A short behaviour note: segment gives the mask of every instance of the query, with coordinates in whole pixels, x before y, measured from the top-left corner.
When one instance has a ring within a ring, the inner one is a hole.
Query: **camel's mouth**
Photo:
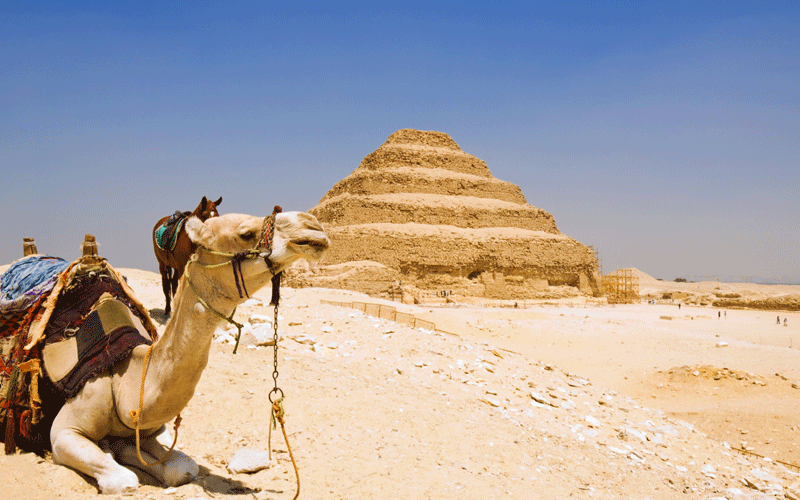
[[[290,244],[300,247],[304,247],[314,252],[320,252],[326,250],[330,245],[328,238],[318,238],[320,239],[312,238],[301,238],[290,241]]]

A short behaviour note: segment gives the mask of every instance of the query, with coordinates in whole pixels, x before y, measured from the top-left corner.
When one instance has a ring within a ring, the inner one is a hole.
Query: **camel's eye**
[[[255,232],[253,231],[248,231],[243,233],[239,236],[244,240],[249,241],[253,240],[256,236]]]

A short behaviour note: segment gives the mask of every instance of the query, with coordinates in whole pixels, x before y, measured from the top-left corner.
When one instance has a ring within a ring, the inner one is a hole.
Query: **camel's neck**
[[[207,364],[214,331],[220,326],[224,326],[225,320],[202,304],[198,299],[198,294],[203,294],[202,300],[225,316],[230,316],[238,302],[223,296],[205,276],[191,276],[193,287],[187,282],[186,274],[181,279],[175,298],[175,308],[163,334],[154,345],[149,359],[145,389],[145,415],[155,420],[170,420],[185,407],[194,394],[196,386]]]

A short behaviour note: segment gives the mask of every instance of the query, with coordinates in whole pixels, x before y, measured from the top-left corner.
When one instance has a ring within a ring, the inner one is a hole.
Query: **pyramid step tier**
[[[551,214],[534,206],[493,199],[462,196],[449,196],[445,195],[400,193],[362,196],[345,193],[322,202],[309,212],[327,227],[376,223],[404,224],[409,223],[451,226],[476,229],[481,228],[506,227],[560,234]]]
[[[322,201],[347,193],[354,195],[371,195],[390,194],[398,192],[398,188],[407,193],[449,195],[496,199],[525,205],[526,200],[519,187],[511,183],[496,179],[442,170],[424,168],[398,167],[375,171],[358,169],[348,177],[338,182],[326,195]]]
[[[400,275],[415,282],[422,288],[433,288],[447,284],[462,286],[471,282],[488,288],[487,295],[498,298],[525,297],[525,290],[540,290],[547,286],[570,285],[592,293],[598,282],[596,262],[590,248],[565,235],[511,228],[468,229],[449,226],[435,226],[420,224],[364,224],[326,229],[332,245],[321,264],[332,265],[355,261],[373,260],[399,271]]]
[[[516,269],[524,273],[530,272],[535,273],[546,269],[559,273],[569,268],[595,268],[593,253],[590,248],[565,235],[508,228],[465,229],[452,226],[435,226],[420,224],[381,224],[377,223],[326,228],[332,244],[322,263],[329,265],[352,261],[373,260],[405,272],[420,266],[428,268],[459,269],[466,275],[476,270]]]
[[[441,148],[416,147],[403,144],[393,145],[385,144],[365,157],[357,169],[376,170],[404,167],[436,169],[440,169],[483,177],[493,178],[492,174],[484,161],[472,155],[458,151]]]

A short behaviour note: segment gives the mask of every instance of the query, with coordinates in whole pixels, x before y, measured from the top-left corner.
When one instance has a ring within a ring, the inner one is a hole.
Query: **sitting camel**
[[[153,240],[154,252],[157,259],[162,280],[162,288],[166,299],[165,316],[169,318],[171,311],[171,297],[176,293],[179,280],[191,255],[195,250],[194,245],[183,228],[183,224],[188,217],[195,216],[204,222],[208,219],[219,215],[217,207],[222,201],[222,196],[215,201],[208,200],[204,195],[200,202],[193,212],[177,212],[171,216],[161,218],[153,228]],[[167,223],[167,221],[175,215],[180,216],[176,224],[177,235],[172,239],[172,247],[162,248],[158,241],[158,230]]]
[[[269,283],[273,276],[300,258],[318,260],[330,244],[322,227],[313,216],[299,212],[274,214],[274,219],[240,214],[229,214],[204,221],[190,216],[185,225],[188,236],[198,248],[178,286],[174,313],[146,359],[148,345],[140,345],[134,348],[130,356],[111,370],[89,381],[76,396],[66,401],[55,417],[50,432],[53,461],[94,477],[102,494],[133,494],[138,490],[139,482],[136,474],[116,461],[141,468],[135,445],[131,441],[136,425],[130,412],[139,408],[143,364],[147,363],[139,425],[142,455],[149,464],[165,456],[173,441],[167,426],[189,402],[207,364],[214,331],[224,322],[220,315],[230,316],[237,305],[245,300],[238,291],[241,287],[252,293]],[[197,476],[199,469],[195,461],[176,449],[164,463],[143,469],[167,486],[176,486],[190,482]],[[270,249],[268,234],[270,222],[275,229]],[[102,449],[97,443],[112,443]]]

